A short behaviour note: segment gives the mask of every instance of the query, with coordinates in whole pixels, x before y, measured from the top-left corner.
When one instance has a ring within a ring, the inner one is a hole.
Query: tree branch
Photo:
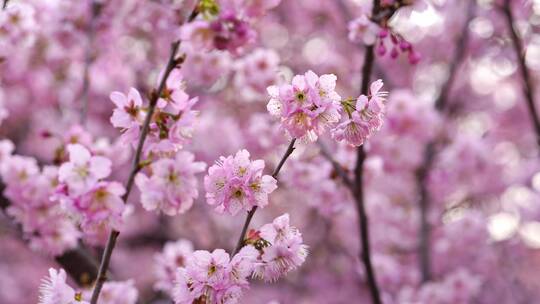
[[[181,41],[175,41],[171,46],[170,55],[164,72],[161,79],[157,91],[152,94],[150,102],[149,109],[144,122],[133,161],[129,177],[126,186],[126,192],[122,198],[126,204],[133,187],[135,176],[140,169],[140,161],[146,137],[150,128],[150,123],[155,110],[155,106],[165,87],[169,75],[173,69],[177,67],[183,60],[181,56],[180,63],[176,55]],[[91,299],[91,304],[96,304],[98,300],[100,292],[107,278],[107,273],[111,257],[118,237],[120,232],[116,230],[112,230],[109,236],[101,261],[96,282]]]
[[[240,251],[244,244],[244,239],[248,228],[253,216],[258,208],[255,205],[248,213],[241,232],[239,239],[235,248],[233,252],[233,256]],[[272,173],[272,177],[276,179],[281,169],[286,161],[293,152],[295,148],[294,145],[297,139],[292,139],[289,144],[287,150],[286,150],[277,166]]]
[[[173,69],[177,67],[183,63],[185,59],[185,55],[178,58],[176,57],[181,41],[177,40],[171,44],[170,55],[166,67],[159,84],[157,91],[153,92],[151,97],[149,109],[143,125],[132,166],[131,171],[126,184],[126,192],[123,197],[124,203],[127,203],[128,198],[134,183],[135,176],[141,168],[140,161],[145,140],[150,128],[150,122],[154,113],[156,104],[164,89],[168,78]],[[107,278],[107,273],[113,251],[120,232],[113,229],[109,236],[101,261],[96,282],[92,293],[91,304],[96,304],[98,300],[100,292]],[[199,6],[197,2],[186,22],[191,22],[196,18],[199,13]]]
[[[354,171],[354,185],[353,194],[358,215],[359,230],[361,247],[360,258],[363,262],[366,274],[367,283],[373,303],[378,304],[382,304],[379,288],[376,279],[371,259],[371,251],[369,235],[369,219],[365,207],[363,181],[363,165],[366,158],[366,153],[363,145],[357,148],[357,159]],[[362,75],[361,94],[369,95],[369,85],[375,57],[374,54],[374,45],[367,46],[362,71]],[[380,11],[380,0],[373,0],[372,16],[378,15]]]
[[[524,94],[526,98],[527,105],[536,139],[536,142],[540,149],[540,121],[534,99],[534,88],[533,81],[530,75],[530,73],[526,64],[525,54],[525,50],[523,46],[523,43],[517,31],[514,26],[514,19],[510,0],[505,0],[503,5],[501,8],[506,20],[508,29],[511,35],[512,42],[516,57],[519,65],[524,86]]]
[[[430,236],[431,230],[428,218],[430,203],[429,192],[427,188],[427,180],[435,159],[437,153],[436,148],[438,144],[435,140],[431,140],[426,146],[424,152],[423,162],[416,172],[416,178],[419,196],[420,223],[419,230],[419,243],[418,250],[419,266],[421,274],[421,282],[428,282],[431,278]],[[462,34],[456,42],[456,49],[453,57],[449,64],[450,68],[448,78],[441,88],[439,95],[435,102],[435,109],[442,115],[448,115],[448,98],[459,67],[465,57],[469,41],[469,32],[468,28],[470,21],[474,18],[475,5],[475,1],[469,1],[466,20],[461,31]]]

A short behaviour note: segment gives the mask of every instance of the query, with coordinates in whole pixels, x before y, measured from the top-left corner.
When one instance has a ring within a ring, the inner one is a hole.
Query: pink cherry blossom
[[[306,245],[304,245],[301,233],[294,227],[289,225],[289,215],[285,214],[275,219],[272,223],[264,225],[260,229],[260,237],[267,245],[263,246],[261,256],[255,269],[254,276],[261,278],[267,281],[274,281],[303,264],[308,254]]]
[[[382,80],[377,80],[371,84],[369,97],[364,95],[359,96],[354,106],[346,101],[344,103],[344,110],[348,113],[348,118],[336,126],[331,132],[334,139],[338,141],[344,141],[354,146],[360,146],[376,131],[380,129],[383,123],[383,117],[385,110],[385,102],[387,93],[381,90],[383,84]]]
[[[286,130],[293,138],[300,138],[309,141],[314,141],[329,127],[338,122],[339,118],[339,102],[341,98],[335,90],[337,76],[329,74],[318,76],[312,71],[308,71],[303,75],[297,75],[292,79],[292,83],[279,86],[271,86],[266,89],[270,97],[267,107],[268,111],[273,115],[280,118],[282,128]]]
[[[257,206],[262,208],[268,204],[268,195],[277,188],[276,181],[272,176],[262,174],[265,165],[263,160],[257,160],[251,161],[249,152],[246,150],[239,150],[235,156],[221,157],[217,163],[209,168],[208,173],[204,181],[206,192],[206,197],[208,204],[216,206],[216,211],[221,213],[226,212],[232,215],[236,214],[242,209],[248,211]]]
[[[125,205],[122,196],[125,192],[124,186],[117,182],[110,182],[102,181],[97,183],[85,193],[73,200],[68,200],[64,202],[67,209],[73,212],[73,216],[81,216],[81,228],[92,230],[100,226],[110,227],[119,230],[121,226],[122,220],[125,210]]]
[[[194,154],[184,151],[179,151],[174,159],[163,158],[151,164],[151,169],[152,175],[148,176],[143,173],[139,173],[136,177],[135,183],[141,191],[141,203],[145,209],[150,211],[155,210],[161,211],[168,215],[174,215],[185,212],[191,208],[194,199],[198,197],[197,182],[195,174],[204,171],[206,164],[202,162],[194,162]]]
[[[113,126],[117,128],[126,129],[137,127],[144,121],[143,103],[142,99],[139,93],[135,88],[131,88],[127,96],[120,92],[115,92],[111,93],[110,98],[116,106],[116,108],[113,112],[113,114],[110,119]]]
[[[181,239],[175,242],[169,242],[164,245],[162,252],[155,256],[155,271],[157,280],[154,286],[155,289],[164,291],[171,294],[174,287],[174,283],[177,268],[185,267],[188,259],[194,251],[192,243],[187,240]]]
[[[81,301],[81,294],[74,291],[75,290],[66,283],[66,273],[63,268],[58,271],[52,268],[49,271],[49,276],[43,279],[43,283],[40,287],[40,291],[39,304],[74,304],[78,303],[83,304],[89,302]]]
[[[104,157],[100,156],[92,156],[89,150],[79,144],[72,144],[67,147],[69,155],[69,161],[61,165],[59,169],[59,181],[67,185],[71,194],[74,195],[80,194],[88,190],[96,184],[99,180],[107,177],[111,172],[111,161]]]

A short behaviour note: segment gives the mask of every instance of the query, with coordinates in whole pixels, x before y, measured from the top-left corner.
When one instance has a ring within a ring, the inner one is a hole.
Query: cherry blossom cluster
[[[197,179],[195,174],[205,171],[206,164],[202,162],[195,162],[193,153],[185,151],[179,151],[174,158],[162,158],[152,163],[149,167],[150,176],[140,173],[136,176],[135,182],[141,193],[141,203],[144,208],[149,211],[157,210],[171,216],[185,212],[192,206],[194,199],[198,198]]]
[[[260,253],[256,261],[256,267],[253,275],[266,281],[274,281],[303,264],[308,254],[307,246],[303,244],[302,236],[296,227],[290,225],[289,214],[285,214],[275,219],[272,223],[264,225],[257,231],[250,231],[247,239],[244,243],[253,245]]]
[[[193,125],[196,119],[197,112],[192,109],[197,102],[199,98],[190,98],[185,91],[185,85],[182,74],[179,69],[175,69],[171,73],[168,78],[164,89],[157,101],[155,114],[151,117],[150,128],[144,147],[145,155],[151,152],[158,155],[177,152],[191,138],[193,130]],[[131,88],[127,95],[120,92],[113,92],[110,97],[116,107],[111,118],[111,122],[113,126],[120,129],[122,133],[122,140],[127,143],[131,144],[135,147],[138,141],[139,135],[148,110],[149,104],[144,101],[137,89]]]
[[[199,49],[211,50],[213,49],[226,50],[234,54],[240,52],[245,45],[253,41],[256,37],[257,33],[253,28],[253,24],[255,20],[265,14],[267,10],[272,9],[280,3],[280,0],[266,0],[260,1],[244,0],[240,1],[230,0],[203,0],[199,5],[199,10],[203,12],[204,19],[198,19],[193,22],[184,25],[181,29],[180,38],[193,44]]]
[[[75,247],[81,234],[72,221],[65,214],[59,204],[50,200],[50,196],[54,194],[58,183],[58,168],[54,166],[46,166],[40,169],[35,158],[16,155],[12,155],[14,146],[9,140],[1,140],[0,145],[0,175],[5,186],[3,194],[10,202],[6,213],[21,225],[25,238],[29,239],[31,248],[55,255]]]
[[[245,56],[236,60],[234,68],[235,72],[234,79],[234,85],[247,101],[257,101],[266,97],[266,88],[271,85],[278,82],[277,75],[278,68],[280,61],[279,55],[274,50],[258,48]]]
[[[146,138],[143,150],[146,158],[140,166],[146,172],[139,172],[135,178],[135,182],[141,193],[140,203],[147,211],[159,211],[171,216],[186,212],[191,206],[198,195],[196,174],[202,172],[206,167],[206,163],[194,161],[195,157],[192,153],[180,150],[191,137],[198,112],[192,109],[199,98],[192,98],[186,93],[182,73],[179,69],[174,69],[167,79],[162,93],[157,100],[154,112],[149,123],[149,131]],[[110,97],[116,106],[111,119],[111,123],[121,130],[123,140],[136,146],[150,106],[143,103],[143,99],[136,89],[131,88],[127,95],[119,92],[113,92]]]
[[[155,273],[156,281],[154,285],[154,289],[166,292],[170,295],[172,295],[172,291],[174,287],[174,283],[176,276],[176,272],[178,268],[185,267],[188,259],[194,252],[194,245],[188,240],[181,239],[174,242],[167,242],[164,246],[162,252],[155,255]]]
[[[459,268],[447,275],[442,281],[434,282],[430,282],[422,286],[421,289],[416,292],[411,288],[407,288],[402,291],[399,296],[399,300],[405,303],[415,302],[424,303],[432,302],[433,303],[469,303],[478,296],[483,282],[482,278],[463,268]]]
[[[291,137],[301,139],[305,141],[314,141],[330,127],[332,136],[336,141],[344,141],[355,146],[359,146],[375,132],[381,128],[383,122],[387,92],[381,91],[383,84],[382,80],[377,80],[371,84],[368,96],[362,95],[355,100],[341,100],[340,96],[335,90],[337,77],[332,74],[326,74],[319,77],[311,70],[302,75],[294,76],[291,84],[285,84],[278,86],[271,86],[267,88],[270,99],[267,105],[268,112],[281,119],[281,126]],[[338,124],[341,118],[341,112],[345,112],[348,117]]]
[[[231,258],[229,254],[222,249],[217,249],[212,252],[200,250],[192,251],[192,246],[188,241],[180,240],[175,243],[166,244],[163,253],[159,255],[157,261],[158,281],[155,286],[159,289],[171,293],[176,304],[189,304],[200,301],[204,303],[237,303],[243,291],[249,288],[249,280],[251,276],[269,281],[274,281],[303,264],[307,255],[307,247],[303,243],[302,236],[295,227],[290,226],[288,214],[284,214],[269,224],[262,226],[259,230],[250,232],[243,248]],[[177,272],[173,284],[171,278],[173,269]]]
[[[220,157],[219,161],[214,165],[209,168],[208,173],[204,180],[207,203],[216,206],[216,211],[235,215],[241,210],[249,211],[254,207],[265,207],[268,203],[268,195],[277,188],[277,183],[276,179],[268,175],[263,175],[265,164],[264,160],[250,160],[250,153],[246,150],[240,150],[234,156]]]
[[[105,180],[111,173],[112,162],[107,158],[99,155],[92,155],[91,151],[80,144],[69,144],[67,148],[69,160],[61,165],[58,170],[58,179],[59,183],[55,194],[52,199],[59,202],[65,210],[79,222],[82,229],[87,235],[93,235],[97,237],[107,232],[109,228],[121,229],[124,217],[130,212],[126,208],[122,197],[126,191],[119,182]]]
[[[359,146],[375,132],[379,130],[383,125],[385,108],[385,103],[387,92],[381,91],[383,84],[382,80],[377,80],[371,84],[368,96],[362,95],[354,101],[346,100],[342,102],[344,110],[347,114],[347,118],[335,127],[331,132],[334,139],[338,141],[344,141],[355,146]]]
[[[15,46],[22,45],[28,45],[34,42],[35,36],[35,31],[37,28],[37,23],[35,17],[35,9],[30,5],[23,3],[17,5],[8,7],[0,16],[0,60],[9,54],[10,50],[13,50]]]
[[[174,283],[173,294],[173,298],[176,304],[188,304],[200,301],[203,303],[237,303],[243,291],[249,287],[248,278],[252,272],[254,267],[253,262],[256,255],[256,250],[250,246],[244,248],[231,259],[229,254],[222,249],[217,249],[212,252],[200,250],[194,251],[187,261],[185,267],[177,269],[176,279]]]
[[[91,297],[91,290],[77,290],[68,285],[66,281],[67,277],[64,269],[58,270],[51,268],[48,276],[43,279],[40,288],[40,292],[38,304],[88,304]],[[109,282],[104,285],[100,302],[106,304],[119,304],[117,303],[133,304],[137,303],[138,297],[138,292],[135,288],[132,280],[120,282]]]
[[[406,54],[408,59],[411,64],[415,64],[419,62],[421,58],[419,53],[414,48],[412,44],[401,35],[393,30],[388,24],[387,20],[375,20],[369,15],[363,12],[360,16],[353,20],[349,24],[349,40],[356,43],[360,42],[366,45],[376,45],[376,51],[379,56],[385,56],[388,52],[388,48],[391,48],[389,54],[392,59],[398,58],[400,54]],[[383,5],[390,7],[395,3],[383,3]],[[398,4],[400,7],[402,4]]]
[[[303,75],[297,75],[293,77],[291,84],[285,84],[278,86],[271,86],[266,89],[271,99],[267,105],[268,112],[281,119],[281,127],[288,132],[291,137],[302,139],[306,141],[315,141],[328,128],[339,121],[340,115],[340,105],[341,97],[335,90],[337,77],[332,74],[326,74],[319,76],[312,71],[308,71]]]

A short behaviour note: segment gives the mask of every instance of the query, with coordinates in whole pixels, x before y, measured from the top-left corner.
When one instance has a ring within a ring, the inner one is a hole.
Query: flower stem
[[[150,124],[157,102],[165,87],[168,77],[172,70],[178,66],[179,62],[176,56],[178,49],[180,45],[180,41],[176,41],[172,43],[169,58],[157,91],[154,92],[151,97],[149,109],[143,125],[133,161],[130,174],[126,186],[126,192],[122,198],[125,204],[127,202],[134,183],[135,176],[140,169],[139,165],[145,140],[150,128]],[[111,257],[118,237],[120,232],[116,230],[112,230],[109,236],[101,261],[96,282],[94,288],[91,299],[91,304],[96,304],[98,300],[100,292],[107,278],[107,273]]]
[[[239,239],[235,248],[233,252],[233,256],[240,251],[244,244],[244,240],[247,230],[252,219],[255,213],[258,208],[255,205],[248,213],[241,232]],[[281,169],[286,161],[293,152],[295,148],[294,145],[297,139],[292,139],[289,144],[287,149],[283,155],[280,161],[271,176],[276,179]]]
[[[429,192],[427,188],[427,180],[435,159],[437,152],[436,148],[441,145],[432,139],[425,147],[422,165],[416,170],[416,180],[419,198],[420,223],[418,232],[419,234],[418,259],[422,282],[428,282],[431,278],[431,256],[430,251],[431,227],[428,218],[430,203]],[[448,77],[441,89],[438,97],[435,102],[435,109],[443,116],[448,115],[448,100],[452,86],[457,75],[459,66],[465,57],[468,46],[469,38],[469,22],[473,19],[475,10],[475,1],[469,1],[466,20],[461,31],[462,34],[456,42],[456,48],[454,55],[449,64],[449,72]]]

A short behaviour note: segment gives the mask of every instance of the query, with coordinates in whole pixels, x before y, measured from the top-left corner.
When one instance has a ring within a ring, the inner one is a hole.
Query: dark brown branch
[[[176,56],[178,49],[180,45],[180,41],[177,41],[173,43],[172,42],[170,54],[166,67],[159,84],[157,91],[152,94],[148,112],[144,121],[140,136],[134,158],[132,164],[131,171],[126,184],[126,192],[123,197],[123,200],[126,204],[130,194],[134,183],[135,176],[140,169],[140,162],[145,141],[145,140],[150,128],[150,123],[155,110],[155,107],[159,98],[162,94],[165,87],[169,75],[183,60],[182,58],[178,59]],[[120,233],[119,231],[113,230],[110,234],[102,257],[95,286],[92,295],[90,304],[96,304],[98,300],[100,292],[107,278],[107,273],[111,257],[118,237]]]
[[[511,35],[512,43],[519,66],[524,87],[523,87],[529,113],[536,138],[536,142],[540,149],[540,121],[534,99],[534,84],[527,66],[525,56],[525,50],[521,39],[514,25],[514,19],[510,0],[505,0],[503,6],[501,8],[506,20],[508,29]]]
[[[56,262],[61,265],[64,270],[81,286],[88,286],[96,279],[98,270],[98,262],[81,244],[79,246],[71,250],[64,252],[62,255],[55,257]]]
[[[8,5],[9,0],[3,0],[2,10],[3,9],[4,11],[7,7],[7,3]]]
[[[244,244],[244,240],[247,230],[252,219],[257,209],[257,206],[254,206],[248,213],[241,232],[239,239],[235,248],[233,252],[233,256],[240,251]],[[281,169],[289,157],[293,152],[295,148],[294,146],[297,139],[292,139],[289,144],[287,150],[286,150],[277,166],[272,173],[272,177],[276,179]]]
[[[424,152],[423,162],[416,172],[416,181],[418,186],[420,218],[418,256],[422,282],[428,282],[431,278],[431,266],[430,241],[431,229],[428,218],[430,203],[429,192],[427,188],[427,180],[435,159],[437,151],[436,150],[437,143],[434,139],[426,145]],[[465,57],[469,41],[469,32],[468,28],[470,21],[474,18],[475,5],[475,1],[469,1],[466,20],[463,25],[462,34],[456,42],[456,49],[449,65],[449,69],[448,78],[441,88],[439,95],[435,102],[435,109],[443,115],[448,115],[448,100],[451,89],[457,75],[457,72],[462,62]]]
[[[135,176],[141,168],[140,165],[140,161],[145,140],[150,128],[150,122],[154,113],[157,102],[162,93],[165,88],[167,79],[172,71],[173,70],[184,62],[186,56],[176,57],[180,44],[179,39],[171,44],[171,49],[169,58],[164,72],[157,90],[153,93],[151,97],[149,109],[142,128],[139,140],[126,186],[126,192],[123,197],[123,201],[127,203],[128,198],[134,183]],[[91,299],[91,304],[96,304],[98,300],[100,292],[107,278],[107,272],[109,267],[110,261],[117,239],[119,235],[119,231],[113,230],[110,234],[101,261],[97,278]],[[198,4],[197,4],[188,18],[187,22],[193,21],[199,13]]]
[[[329,153],[322,149],[322,155],[331,161],[336,171],[341,177],[343,181],[349,188],[353,195],[358,215],[358,223],[360,242],[361,246],[360,259],[364,265],[369,292],[373,303],[378,304],[382,304],[379,288],[376,279],[371,258],[371,251],[369,233],[369,222],[364,200],[363,175],[363,167],[366,155],[363,145],[357,148],[357,159],[354,171],[354,183],[351,182],[346,173],[342,172],[341,167],[333,159]],[[375,59],[374,45],[366,46],[364,61],[362,68],[362,73],[361,94],[369,95],[369,86]],[[372,16],[378,16],[382,12],[380,0],[373,0]],[[383,17],[390,18],[391,16]]]
[[[371,258],[371,251],[369,233],[369,222],[367,213],[365,207],[363,181],[363,166],[366,156],[363,145],[357,148],[357,159],[354,171],[355,178],[354,183],[355,186],[353,194],[358,215],[358,221],[361,247],[360,258],[364,265],[368,286],[373,303],[378,304],[382,303],[378,286],[375,275]],[[362,70],[362,80],[361,93],[365,95],[369,94],[369,84],[374,61],[374,45],[366,47],[366,52]],[[376,14],[378,5],[374,5],[374,15]],[[378,4],[378,1],[373,2]]]

